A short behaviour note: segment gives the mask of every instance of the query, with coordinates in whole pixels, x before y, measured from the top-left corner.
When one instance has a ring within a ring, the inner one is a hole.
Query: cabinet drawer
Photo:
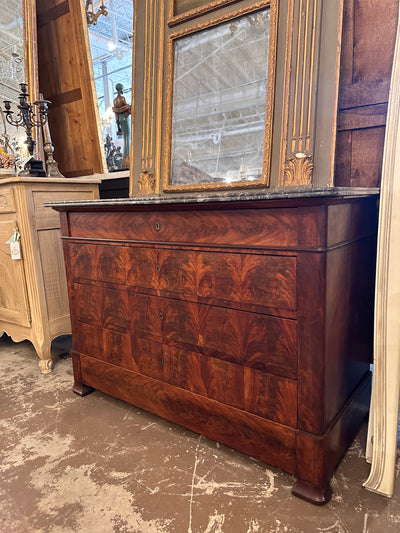
[[[225,361],[142,338],[135,335],[124,334],[96,326],[80,323],[75,336],[74,349],[78,352],[127,369],[203,396],[291,427],[296,427],[297,401],[297,385],[295,381]]]
[[[163,293],[171,293],[192,299],[202,298],[213,303],[233,302],[238,307],[255,306],[292,311],[296,311],[296,258],[285,256],[194,251],[190,250],[173,250],[105,245],[85,245],[73,243],[70,245],[73,279],[78,280],[90,279],[115,284],[121,284],[130,287],[149,289]]]
[[[142,336],[203,353],[215,357],[262,370],[275,369],[284,375],[293,376],[297,371],[297,334],[295,321],[220,307],[155,297],[139,294],[130,294],[129,307],[132,314],[132,330]]]
[[[297,405],[297,386],[296,381],[271,374],[267,374],[257,370],[226,361],[144,339],[132,337],[133,356],[141,373],[231,406],[292,427],[296,427]]]
[[[160,273],[159,278],[159,289],[184,294],[191,294],[204,299],[213,300],[230,301],[239,304],[245,304],[277,308],[285,310],[296,310],[296,257],[211,252],[202,252],[179,250],[160,251],[158,260]]]
[[[277,247],[294,246],[298,245],[297,232],[297,210],[294,208],[283,211],[279,209],[258,209],[214,210],[155,212],[150,211],[134,212],[69,212],[69,228],[71,238],[78,237],[90,238],[94,235],[100,239],[131,240],[153,242],[190,243],[253,246],[272,246]]]
[[[289,377],[294,376],[297,371],[297,336],[296,321],[220,307],[188,302],[107,288],[74,283],[73,304],[77,319],[85,323],[91,323],[114,330],[124,332],[130,330],[141,336],[215,357],[262,370],[271,369]]]
[[[131,337],[130,333],[122,333],[90,324],[80,322],[74,324],[73,330],[74,340],[74,350],[81,353],[130,370],[139,372],[139,369],[132,354]]]

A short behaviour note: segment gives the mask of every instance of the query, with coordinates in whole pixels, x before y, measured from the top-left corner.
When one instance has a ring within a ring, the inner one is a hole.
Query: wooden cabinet
[[[207,197],[166,198],[84,203],[58,205],[61,214],[72,321],[75,392],[83,395],[94,387],[297,475],[294,493],[317,504],[329,499],[329,478],[368,411],[373,327],[374,253],[376,238],[376,196],[371,192],[357,196],[353,190],[328,189],[323,197],[312,191],[288,197],[288,193],[252,194],[253,200],[207,201]]]
[[[39,365],[43,373],[50,372],[52,367],[50,352],[52,339],[60,335],[71,333],[67,292],[62,247],[60,236],[60,226],[58,214],[43,205],[45,201],[92,199],[98,198],[98,180],[82,180],[17,177],[0,178],[0,334],[7,333],[16,341],[28,339],[32,342],[40,359]],[[11,260],[10,245],[6,243],[14,235],[14,229],[20,233],[21,260]]]

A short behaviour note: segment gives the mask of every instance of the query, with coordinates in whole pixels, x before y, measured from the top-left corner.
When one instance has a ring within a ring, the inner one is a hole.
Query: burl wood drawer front
[[[217,210],[154,212],[150,211],[120,212],[72,212],[68,213],[70,234],[71,238],[78,237],[91,238],[95,235],[98,239],[132,240],[152,242],[192,243],[211,244],[253,246],[273,246],[281,247],[297,245],[297,208],[289,208],[284,211],[277,209],[257,209]]]
[[[297,373],[297,333],[295,321],[254,313],[158,297],[83,284],[75,283],[73,291],[73,303],[77,319],[85,323],[90,323],[122,332],[129,330],[140,336],[202,353],[262,370],[275,371],[291,378]]]
[[[150,289],[161,292],[179,294],[183,296],[233,302],[240,304],[276,308],[289,311],[296,311],[296,258],[288,256],[210,252],[204,252],[189,250],[175,250],[105,245],[90,245],[70,243],[72,272],[74,281],[92,280],[115,284],[120,284],[135,288]]]

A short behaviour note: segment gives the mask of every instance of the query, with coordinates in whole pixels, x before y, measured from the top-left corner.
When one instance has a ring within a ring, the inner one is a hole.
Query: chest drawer
[[[131,334],[123,334],[88,324],[80,323],[76,336],[75,349],[81,353],[150,377],[203,396],[291,427],[296,427],[297,403],[297,384],[294,380],[270,374],[198,353],[185,350]]]
[[[176,250],[116,246],[83,245],[74,243],[71,247],[71,261],[74,280],[91,279],[107,283],[120,284],[139,289],[148,289],[166,294],[180,295],[184,298],[198,298],[215,302],[231,302],[244,307],[249,306],[268,307],[291,311],[296,310],[296,258],[288,256],[230,253],[188,250]]]
[[[69,221],[70,237],[92,238],[94,234],[99,239],[125,240],[171,243],[192,243],[222,245],[255,246],[294,246],[298,245],[297,230],[297,211],[294,207],[283,212],[279,209],[248,209],[226,210],[171,211],[105,212],[69,212]]]
[[[201,304],[89,285],[75,283],[74,288],[74,305],[78,320],[85,323],[92,323],[107,328],[123,332],[129,330],[139,336],[187,349],[261,370],[273,370],[283,375],[294,376],[297,371],[297,336],[296,321],[220,307]]]

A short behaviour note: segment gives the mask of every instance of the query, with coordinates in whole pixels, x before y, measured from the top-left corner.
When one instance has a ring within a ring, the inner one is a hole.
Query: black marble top
[[[379,188],[337,187],[316,188],[304,187],[297,187],[295,188],[289,188],[273,190],[251,190],[220,192],[194,193],[189,193],[154,195],[150,196],[144,195],[140,195],[129,198],[73,201],[66,201],[50,202],[43,204],[47,207],[52,207],[58,210],[67,210],[71,208],[127,207],[130,206],[151,205],[170,204],[192,204],[226,202],[245,202],[271,200],[281,200],[323,198],[346,198],[379,195]]]

